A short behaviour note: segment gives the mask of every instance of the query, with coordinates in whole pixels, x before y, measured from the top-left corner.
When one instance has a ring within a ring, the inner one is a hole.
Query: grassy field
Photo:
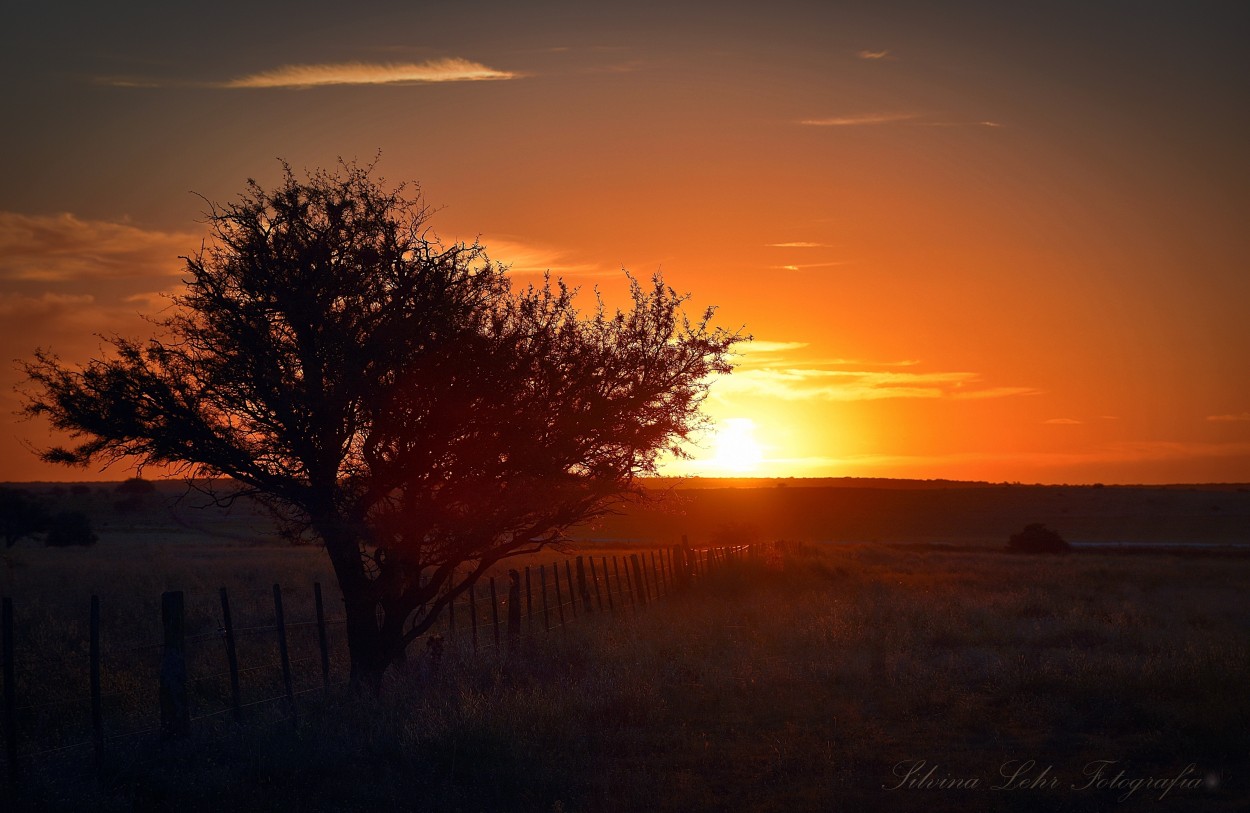
[[[1246,810],[1250,799],[1250,559],[1237,555],[1118,554],[1088,551],[1060,557],[1012,556],[986,544],[958,548],[846,542],[806,544],[777,567],[733,569],[635,615],[585,618],[557,633],[529,637],[520,652],[452,651],[435,672],[420,658],[398,673],[381,702],[365,702],[337,694],[303,704],[298,723],[209,729],[175,748],[142,738],[114,757],[98,785],[84,762],[71,782],[35,765],[21,803],[47,809],[686,811],[926,810],[959,811]],[[57,551],[23,547],[11,551],[4,590],[22,608],[42,596],[46,603],[23,634],[55,641],[71,636],[56,624],[62,597],[76,608],[93,588],[151,603],[155,592],[173,586],[209,594],[222,582],[262,598],[268,582],[298,583],[325,577],[318,550],[228,538],[150,519],[151,536],[120,526],[89,551]]]

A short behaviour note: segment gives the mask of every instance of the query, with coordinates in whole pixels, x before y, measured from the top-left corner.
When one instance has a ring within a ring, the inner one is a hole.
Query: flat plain
[[[422,656],[396,671],[383,699],[363,702],[341,691],[308,694],[296,722],[204,727],[187,744],[137,737],[97,775],[87,753],[28,761],[16,804],[49,809],[500,810],[570,811],[697,810],[1245,810],[1250,802],[1250,557],[1250,493],[1243,487],[1133,488],[783,481],[779,484],[701,483],[666,489],[654,503],[578,531],[568,550],[532,557],[531,563],[641,551],[687,539],[691,546],[787,542],[784,555],[727,568],[638,612],[589,615],[513,649],[452,647],[437,670]],[[292,595],[292,618],[307,615],[311,582],[332,585],[322,551],[278,540],[260,513],[199,509],[165,485],[142,509],[117,514],[111,485],[96,484],[88,493],[47,495],[91,512],[102,537],[91,549],[53,550],[26,540],[5,553],[2,592],[14,600],[20,653],[41,655],[66,696],[78,698],[86,600],[101,596],[106,645],[118,650],[159,640],[159,593],[172,588],[187,591],[190,632],[211,632],[218,587],[238,596],[241,617],[263,620],[274,581]],[[1006,536],[1031,522],[1044,522],[1083,547],[1064,557],[1006,553]],[[108,686],[149,691],[150,673],[117,662]],[[22,741],[57,736],[56,705]],[[70,729],[82,712],[71,702],[62,722]]]

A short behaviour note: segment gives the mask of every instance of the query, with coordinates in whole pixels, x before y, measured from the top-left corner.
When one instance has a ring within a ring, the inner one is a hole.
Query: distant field
[[[572,547],[597,554],[679,543],[684,536],[694,545],[731,544],[780,539],[809,542],[945,545],[999,548],[1027,523],[1043,522],[1074,543],[1135,543],[1177,545],[1250,545],[1250,486],[1159,487],[1027,486],[912,481],[792,480],[734,482],[693,480],[656,483],[647,502],[570,531]],[[279,537],[269,517],[256,506],[241,502],[228,510],[207,505],[206,498],[172,481],[142,499],[139,509],[119,511],[116,483],[24,485],[57,507],[87,511],[101,540],[90,550],[44,550],[31,539],[4,553],[0,589],[9,596],[36,595],[42,602],[65,600],[79,603],[90,593],[156,596],[165,589],[214,590],[220,586],[263,589],[274,581],[334,584],[324,553],[315,546],[294,546]],[[559,556],[550,551],[509,564],[540,563]]]
[[[258,727],[169,756],[147,743],[99,789],[51,792],[55,808],[390,810],[413,809],[547,811],[1065,810],[1240,811],[1250,807],[1250,556],[1150,553],[1123,555],[1093,549],[1055,558],[1002,553],[1007,534],[1043,521],[1073,541],[1245,542],[1250,528],[1250,494],[1235,487],[1209,490],[1006,486],[897,488],[803,487],[790,484],[762,488],[678,490],[661,503],[587,528],[581,550],[609,553],[667,542],[787,538],[806,542],[777,569],[742,568],[630,618],[594,618],[537,639],[523,654],[459,653],[439,673],[402,672],[382,706],[350,704],[307,708],[296,731]],[[3,589],[27,621],[22,646],[57,647],[81,639],[85,596],[102,593],[112,644],[129,635],[140,645],[156,635],[156,599],[162,589],[184,589],[210,603],[219,585],[250,597],[262,615],[272,581],[290,585],[296,613],[307,613],[307,585],[331,582],[321,549],[283,544],[263,517],[242,507],[227,515],[155,495],[143,512],[114,513],[111,487],[95,486],[91,493],[57,496],[94,514],[102,540],[91,550],[50,550],[27,540],[5,554]]]
[[[651,538],[672,541],[682,533],[704,542],[719,537],[785,538],[794,540],[848,542],[927,542],[1000,545],[1027,523],[1043,522],[1072,542],[1250,543],[1250,487],[1238,485],[1177,487],[1085,486],[1030,486],[897,481],[826,481],[780,480],[751,487],[719,487],[715,484],[681,485],[653,491],[656,500],[578,532],[592,538]]]

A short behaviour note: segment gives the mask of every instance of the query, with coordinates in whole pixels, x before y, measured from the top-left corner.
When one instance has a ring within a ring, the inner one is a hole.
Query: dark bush
[[[155,484],[140,477],[133,477],[117,485],[115,491],[120,494],[136,496],[140,496],[152,493],[156,490]]]
[[[9,488],[0,488],[0,536],[3,536],[6,548],[11,547],[20,539],[46,530],[49,519],[46,511],[40,502],[25,490]]]
[[[1010,550],[1027,553],[1066,553],[1071,551],[1070,545],[1056,532],[1039,523],[1033,523],[1026,526],[1022,532],[1014,534],[1010,537],[1008,546]]]
[[[87,515],[79,511],[63,511],[53,516],[49,524],[45,544],[52,547],[87,546],[93,545],[98,539],[92,528],[90,521]]]
[[[138,512],[143,506],[143,501],[141,497],[135,494],[131,494],[115,502],[112,509],[119,514],[128,514]]]

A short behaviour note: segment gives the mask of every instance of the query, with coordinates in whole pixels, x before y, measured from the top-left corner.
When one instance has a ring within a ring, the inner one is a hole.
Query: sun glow
[[[755,424],[750,418],[731,418],[721,421],[716,431],[714,443],[715,454],[710,462],[712,466],[720,470],[737,473],[749,473],[755,471],[763,459],[762,449],[754,438]]]

